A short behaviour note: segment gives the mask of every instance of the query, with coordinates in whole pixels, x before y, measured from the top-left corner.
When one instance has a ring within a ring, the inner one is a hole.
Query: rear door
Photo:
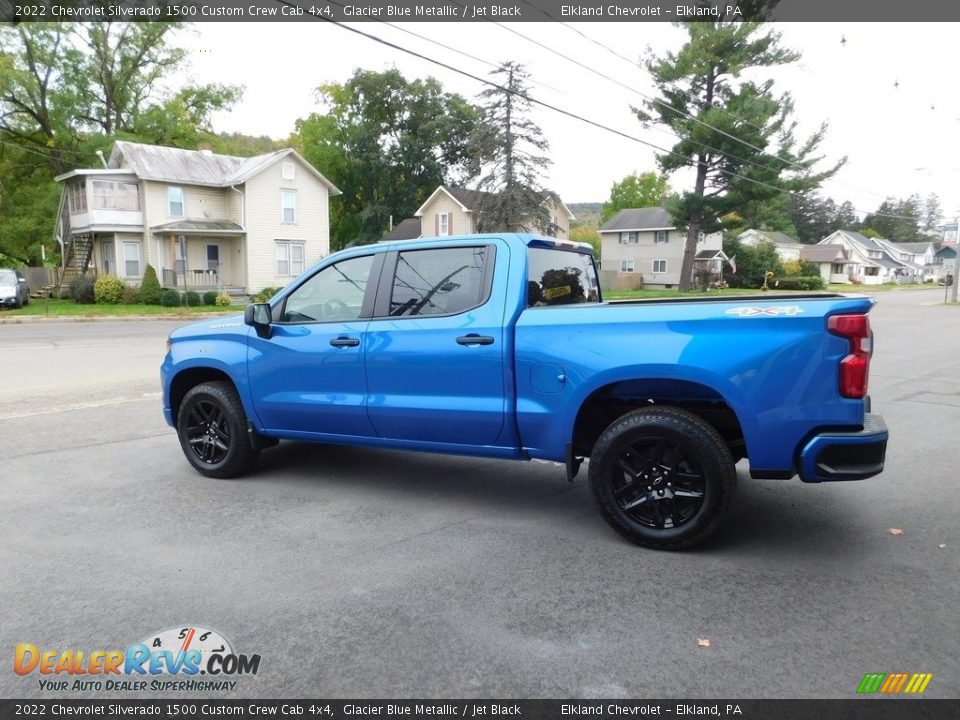
[[[506,409],[504,329],[501,303],[490,300],[496,254],[509,252],[506,245],[481,245],[412,249],[388,254],[375,309],[367,334],[368,415],[378,435],[390,439],[464,445],[495,445],[503,428]],[[507,256],[500,259],[506,273]]]

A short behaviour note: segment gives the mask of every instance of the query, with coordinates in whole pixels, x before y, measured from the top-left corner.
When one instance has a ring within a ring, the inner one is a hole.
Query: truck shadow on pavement
[[[602,521],[587,480],[588,465],[583,466],[573,485],[566,482],[562,464],[512,461],[341,446],[286,442],[262,454],[256,470],[240,482],[273,482],[308,486],[333,493],[360,495],[364,505],[379,506],[386,495],[391,503],[402,502],[410,512],[420,507],[450,511],[495,511],[546,523],[583,536],[600,533],[612,542],[624,542]],[[837,492],[841,487],[808,485],[797,480],[752,480],[741,465],[734,504],[718,532],[691,553],[739,553],[749,548],[799,555],[842,557],[847,552],[853,553],[874,531],[856,522],[858,502],[849,492]]]

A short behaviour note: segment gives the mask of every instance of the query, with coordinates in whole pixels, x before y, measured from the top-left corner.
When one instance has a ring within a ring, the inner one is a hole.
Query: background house
[[[623,209],[599,228],[601,239],[601,281],[603,289],[629,289],[641,286],[671,288],[679,283],[682,260],[687,232],[677,228],[670,213],[662,207]],[[722,233],[701,234],[697,247],[697,256],[706,251],[722,251]],[[718,258],[712,253],[703,261],[716,263]]]
[[[801,252],[800,259],[818,266],[820,275],[825,283],[849,283],[853,265],[850,261],[847,252],[841,244],[827,244],[825,245],[806,245]]]
[[[387,233],[380,241],[450,236],[451,235],[477,234],[476,208],[480,199],[485,193],[479,191],[440,185],[416,212],[414,218],[405,219]],[[528,231],[561,239],[569,239],[570,222],[577,219],[556,194],[545,190],[543,203],[550,218],[545,226],[533,221]]]
[[[913,270],[909,265],[892,257],[883,245],[854,231],[839,230],[832,233],[818,243],[819,246],[836,245],[843,247],[849,259],[849,273],[847,281],[860,284],[878,284],[901,281],[912,276]]]
[[[195,151],[117,141],[105,168],[75,170],[57,177],[63,188],[55,239],[63,246],[64,269],[61,287],[76,276],[90,272],[117,275],[130,285],[140,283],[147,263],[154,267],[163,286],[194,289],[226,289],[242,296],[270,286],[283,286],[329,252],[329,197],[341,192],[291,148],[247,158],[214,154],[208,150]]]
[[[763,242],[769,242],[773,244],[781,262],[794,261],[799,259],[802,251],[806,246],[800,243],[795,239],[781,232],[749,229],[739,235],[738,239],[742,244],[754,247]]]

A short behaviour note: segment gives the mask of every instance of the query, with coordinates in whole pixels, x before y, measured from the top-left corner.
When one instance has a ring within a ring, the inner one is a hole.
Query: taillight
[[[864,398],[867,393],[870,355],[872,351],[872,340],[868,316],[859,313],[858,315],[838,315],[828,318],[828,329],[831,333],[848,339],[850,343],[850,353],[841,360],[839,378],[839,392],[845,398]]]

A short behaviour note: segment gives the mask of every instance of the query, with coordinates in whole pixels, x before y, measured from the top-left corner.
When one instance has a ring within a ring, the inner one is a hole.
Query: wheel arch
[[[187,393],[194,387],[205,382],[228,382],[243,401],[237,385],[229,374],[220,369],[205,366],[185,368],[173,376],[170,385],[170,395],[169,399],[172,417],[175,423],[183,400]]]
[[[656,405],[678,407],[695,413],[717,430],[730,449],[735,461],[747,456],[742,423],[733,406],[723,394],[703,383],[679,378],[644,378],[616,380],[603,385],[590,392],[581,404],[575,418],[571,435],[574,453],[579,456],[588,456],[600,435],[616,419],[635,409]]]

